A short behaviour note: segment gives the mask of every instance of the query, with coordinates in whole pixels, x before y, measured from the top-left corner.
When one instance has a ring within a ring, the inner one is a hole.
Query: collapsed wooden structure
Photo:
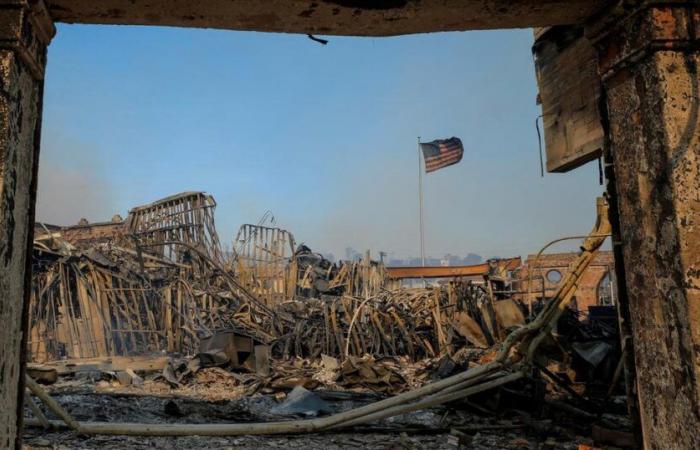
[[[387,272],[383,265],[365,256],[364,260],[334,264],[302,245],[295,249],[294,235],[284,230],[257,225],[244,225],[235,240],[239,244],[230,255],[222,251],[214,221],[215,200],[204,193],[187,192],[132,209],[124,222],[109,225],[110,233],[92,231],[84,224],[79,232],[48,227],[35,239],[33,280],[30,310],[29,359],[38,362],[57,359],[131,355],[163,351],[190,354],[197,351],[201,339],[223,330],[232,330],[269,345],[277,355],[318,356],[324,354],[342,357],[367,354],[406,355],[416,359],[453,352],[464,344],[483,348],[503,338],[505,329],[525,321],[515,302],[496,301],[485,286],[458,279],[434,288],[387,290]],[[74,236],[72,244],[64,235]]]
[[[31,378],[27,377],[27,386],[61,421],[49,421],[37,407],[31,408],[37,419],[27,421],[28,425],[48,427],[66,427],[82,434],[106,434],[152,436],[219,436],[308,433],[349,427],[432,407],[461,399],[530,377],[539,367],[546,372],[540,360],[548,358],[540,349],[541,344],[553,338],[552,332],[574,297],[579,279],[589,265],[602,244],[610,234],[610,224],[607,220],[607,203],[599,198],[597,206],[598,217],[595,226],[581,247],[581,252],[555,294],[530,323],[517,327],[505,336],[499,350],[491,361],[407,392],[356,408],[313,419],[252,423],[196,424],[170,424],[95,422],[79,422],[56,402]]]
[[[64,240],[60,233],[50,232],[36,237],[34,251],[34,270],[30,314],[29,356],[35,360],[113,355],[125,355],[157,351],[191,352],[195,349],[201,336],[219,328],[231,328],[234,322],[239,330],[247,323],[272,324],[270,312],[234,278],[226,267],[213,221],[214,199],[202,193],[184,193],[145,206],[134,208],[118,230],[106,239],[101,235],[98,243],[92,242],[84,236],[74,245]],[[262,326],[252,331],[257,335],[263,335]]]

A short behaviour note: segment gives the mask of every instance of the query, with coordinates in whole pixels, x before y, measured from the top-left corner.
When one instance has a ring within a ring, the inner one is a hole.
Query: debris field
[[[213,197],[200,192],[187,192],[131,209],[127,218],[66,228],[37,223],[27,346],[28,376],[40,384],[30,383],[25,419],[25,444],[31,448],[272,448],[279,447],[334,448],[631,448],[636,446],[627,409],[615,306],[600,306],[582,312],[570,307],[580,278],[602,243],[599,222],[554,294],[524,302],[518,259],[493,260],[469,270],[471,275],[430,280],[418,288],[401,286],[381,261],[373,261],[368,252],[362,260],[332,263],[303,244],[298,245],[289,231],[260,224],[242,226],[230,252],[223,249],[215,228]],[[218,432],[215,425],[270,426],[263,432]],[[119,424],[139,424],[127,432]],[[43,401],[47,392],[58,406]],[[172,432],[166,425],[180,425],[180,431]],[[287,432],[296,422],[300,432]]]

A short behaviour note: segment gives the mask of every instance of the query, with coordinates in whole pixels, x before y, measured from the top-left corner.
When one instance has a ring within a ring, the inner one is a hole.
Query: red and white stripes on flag
[[[437,140],[427,143],[420,143],[421,148],[424,157],[426,174],[437,170],[457,163],[462,160],[463,152],[463,146],[460,138],[452,137],[452,138],[441,140]]]

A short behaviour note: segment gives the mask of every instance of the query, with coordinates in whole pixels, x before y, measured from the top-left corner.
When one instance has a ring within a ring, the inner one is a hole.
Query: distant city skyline
[[[468,252],[463,257],[450,253],[441,256],[431,255],[426,255],[426,265],[467,265],[478,264],[486,260],[480,255]],[[421,260],[420,256],[407,256],[403,257],[387,252],[370,250],[370,257],[374,260],[379,260],[383,259],[387,266],[417,266],[421,265]],[[341,260],[348,261],[355,261],[363,259],[365,255],[365,251],[359,251],[351,247],[346,247],[343,256],[337,256],[332,253],[320,253],[328,260],[334,262]]]

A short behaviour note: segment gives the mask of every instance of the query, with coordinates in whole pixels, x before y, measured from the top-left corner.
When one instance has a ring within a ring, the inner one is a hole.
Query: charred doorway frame
[[[698,65],[700,61],[700,8],[696,2],[631,0],[548,2],[521,0],[516,2],[496,1],[502,8],[492,8],[493,1],[473,0],[466,2],[393,2],[385,8],[362,11],[362,6],[348,9],[360,11],[356,19],[332,19],[355,2],[309,2],[306,9],[292,18],[291,2],[241,2],[251,12],[280,7],[278,15],[251,15],[222,24],[222,8],[233,3],[217,0],[206,4],[212,14],[184,14],[179,23],[169,23],[147,9],[163,1],[137,2],[122,0],[46,0],[60,21],[154,25],[172,25],[306,33],[384,35],[437,31],[574,24],[585,22],[586,34],[598,50],[598,67],[604,94],[601,100],[605,131],[608,191],[611,195],[617,275],[623,334],[634,344],[628,363],[638,371],[629,373],[636,381],[644,439],[645,447],[699,448],[700,438],[695,431],[700,425],[700,272],[700,132],[698,128]],[[56,31],[45,0],[0,0],[0,251],[0,405],[0,448],[21,447],[21,421],[29,286],[45,66],[48,46]],[[133,16],[114,14],[116,5],[140,13]],[[182,8],[197,11],[197,2],[172,2]],[[444,20],[455,12],[461,13],[459,20]],[[387,16],[385,22],[372,19],[379,14]]]

